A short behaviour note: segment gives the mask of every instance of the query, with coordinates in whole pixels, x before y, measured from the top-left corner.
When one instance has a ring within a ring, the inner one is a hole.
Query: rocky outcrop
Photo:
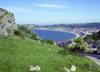
[[[14,14],[11,13],[6,10],[5,10],[1,8],[0,9],[0,35],[6,35],[4,36],[12,35],[13,34],[13,30],[16,29],[18,29],[18,27],[16,23],[15,24],[15,19]]]

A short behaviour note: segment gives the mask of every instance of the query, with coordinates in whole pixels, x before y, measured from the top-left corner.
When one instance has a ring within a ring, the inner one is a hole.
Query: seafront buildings
[[[100,29],[98,28],[73,28],[69,29],[71,28],[67,28],[63,30],[70,32],[77,33],[82,37],[84,37],[89,34],[94,34],[92,33],[96,32],[100,31]]]

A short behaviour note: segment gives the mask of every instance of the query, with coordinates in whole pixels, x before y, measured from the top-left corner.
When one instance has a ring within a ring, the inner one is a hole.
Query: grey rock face
[[[1,8],[0,9],[0,35],[6,35],[4,36],[12,35],[13,34],[13,30],[16,29],[18,29],[18,27],[15,21],[15,19],[14,15],[6,10],[5,10]]]

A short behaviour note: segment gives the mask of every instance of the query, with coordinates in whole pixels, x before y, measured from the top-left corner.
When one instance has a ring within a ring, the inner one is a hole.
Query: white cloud
[[[9,6],[11,7],[6,7],[2,6],[4,7],[0,7],[3,8],[11,12],[33,12],[31,11],[33,10],[29,9],[18,7]]]
[[[62,14],[64,13],[54,12],[38,12],[36,13],[43,14]]]
[[[20,12],[26,13],[25,12],[33,14],[45,14],[43,15],[47,14],[45,15],[50,15],[63,14],[62,12],[51,12],[45,11],[41,12],[37,11],[32,11],[34,10],[30,9],[20,7],[8,6],[10,7],[1,6],[1,8],[3,8],[9,11],[9,12],[13,12],[13,13],[17,12],[21,13]]]
[[[56,8],[72,8],[68,6],[59,5],[47,4],[34,4],[33,6],[39,7],[43,7]]]

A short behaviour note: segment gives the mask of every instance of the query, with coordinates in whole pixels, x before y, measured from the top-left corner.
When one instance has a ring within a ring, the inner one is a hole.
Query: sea
[[[67,32],[59,31],[45,30],[34,30],[38,35],[40,38],[47,40],[53,39],[55,42],[62,42],[62,41],[74,39],[76,36],[75,34]]]

